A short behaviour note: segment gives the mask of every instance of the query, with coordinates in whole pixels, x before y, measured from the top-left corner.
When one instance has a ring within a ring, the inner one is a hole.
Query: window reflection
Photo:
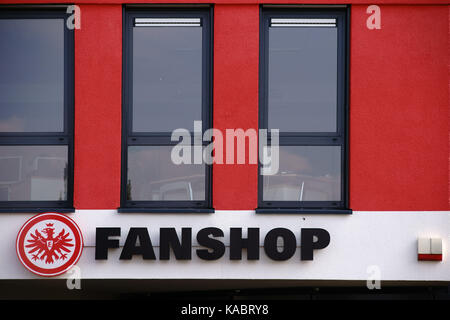
[[[128,148],[128,163],[127,200],[146,201],[163,201],[172,200],[187,201],[192,200],[201,201],[205,200],[205,165],[184,164],[178,165],[173,164],[170,157],[172,146],[132,146]]]
[[[341,152],[339,146],[280,146],[280,165],[278,174],[271,176],[263,176],[263,195],[264,201],[339,201],[341,198]]]
[[[67,179],[68,161],[67,146],[0,146],[0,201],[62,201],[67,200]]]

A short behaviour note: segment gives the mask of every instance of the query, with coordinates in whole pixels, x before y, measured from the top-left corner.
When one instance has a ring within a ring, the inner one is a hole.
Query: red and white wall
[[[75,127],[74,204],[76,212],[68,215],[80,225],[85,239],[85,248],[79,264],[84,278],[293,279],[363,280],[368,278],[367,267],[375,265],[380,267],[382,280],[433,280],[450,281],[450,264],[448,253],[450,244],[449,33],[450,8],[445,0],[340,1],[351,5],[350,42],[350,180],[349,188],[351,215],[256,215],[253,210],[257,207],[257,165],[213,165],[213,200],[214,214],[119,214],[116,210],[120,205],[122,77],[122,6],[125,0],[83,0],[76,3],[81,9],[81,29],[75,31]],[[192,226],[193,231],[206,227],[261,227],[261,233],[274,227],[286,227],[298,234],[301,227],[327,228],[331,236],[330,246],[318,252],[313,262],[302,262],[295,257],[285,262],[271,261],[262,254],[260,261],[231,261],[225,257],[213,262],[197,260],[187,261],[157,261],[145,262],[136,259],[126,262],[118,260],[119,251],[111,251],[108,261],[94,260],[95,227],[120,226],[125,230],[134,225],[151,228]],[[261,4],[300,4],[299,0],[226,0],[204,1],[167,0],[163,3],[214,3],[213,127],[223,130],[229,128],[258,128],[259,13]],[[0,223],[0,279],[27,279],[36,277],[23,268],[16,257],[14,242],[18,231],[31,214],[1,214]],[[443,239],[443,262],[417,262],[417,240],[421,236]],[[381,30],[370,30],[366,27],[367,7],[375,3],[381,8]],[[0,3],[49,4],[50,0],[0,0]],[[334,4],[325,0],[309,0],[308,4]],[[139,0],[130,3],[159,3]]]

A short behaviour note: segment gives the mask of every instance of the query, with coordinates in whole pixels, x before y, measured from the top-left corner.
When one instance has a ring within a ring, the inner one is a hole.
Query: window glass
[[[182,128],[193,130],[193,121],[202,119],[202,27],[133,27],[133,106],[133,132],[170,132],[175,129]]]
[[[195,200],[200,201],[205,200],[205,165],[201,164],[185,164],[175,165],[171,159],[172,146],[130,146],[128,149],[128,163],[127,200],[168,201],[166,200],[184,201]]]
[[[0,132],[64,132],[64,19],[0,19]]]
[[[337,27],[269,27],[268,54],[268,128],[278,129],[282,132],[336,132],[337,116]]]
[[[10,146],[4,145],[0,147],[0,201],[62,201],[67,200],[68,158],[68,146],[49,146],[45,145],[21,146]]]
[[[282,146],[279,153],[280,155],[279,170],[276,175],[269,175],[263,176],[263,201],[339,201],[341,198],[341,146]]]

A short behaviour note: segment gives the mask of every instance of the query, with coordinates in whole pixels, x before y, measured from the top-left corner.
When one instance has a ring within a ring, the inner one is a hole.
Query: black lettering
[[[209,228],[205,228],[200,230],[197,234],[197,242],[202,246],[212,249],[211,253],[208,249],[197,249],[196,252],[198,257],[204,260],[216,260],[220,258],[224,255],[225,251],[225,247],[224,243],[219,240],[211,238],[208,236],[217,237],[223,237],[224,235],[223,231],[218,228],[211,227]]]
[[[248,228],[248,237],[245,239],[242,238],[242,228],[230,228],[230,260],[242,260],[242,249],[247,248],[247,260],[259,260],[259,228]]]
[[[267,256],[273,260],[280,261],[286,260],[291,258],[295,254],[296,246],[296,238],[293,232],[287,229],[283,228],[275,228],[268,232],[265,238],[264,243],[264,249]],[[283,250],[280,252],[277,247],[277,241],[280,236],[283,240]]]
[[[124,246],[119,259],[122,260],[131,260],[133,255],[142,255],[142,258],[146,260],[154,260],[156,259],[148,232],[147,228],[130,228],[129,232],[126,239]],[[138,239],[139,241],[139,245],[136,245]]]
[[[121,232],[121,229],[117,227],[113,228],[109,227],[96,227],[96,236],[95,259],[98,260],[104,260],[108,259],[108,248],[119,248],[119,239],[109,239],[110,236],[120,236]]]
[[[177,260],[191,260],[192,242],[192,228],[182,228],[182,236],[181,244],[177,234],[175,228],[160,228],[160,260],[170,260],[170,248],[172,248],[174,255]]]
[[[330,234],[324,229],[313,228],[311,229],[301,229],[301,260],[313,260],[313,249],[322,249],[328,246],[330,242]],[[314,242],[314,237],[318,240]]]

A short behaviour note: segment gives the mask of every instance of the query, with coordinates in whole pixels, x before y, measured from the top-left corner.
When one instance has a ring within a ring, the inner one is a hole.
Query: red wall
[[[355,210],[449,210],[449,147],[448,62],[448,6],[381,6],[382,30],[367,30],[366,25],[366,5],[353,5],[351,17],[350,156],[350,190],[351,208]],[[122,5],[81,5],[82,17],[81,30],[76,31],[75,44],[76,76],[75,160],[75,206],[79,209],[111,209],[119,207],[120,187],[121,110],[121,69]],[[214,14],[214,127],[219,129],[232,128],[257,128],[258,116],[258,103],[259,7],[256,1],[247,1],[248,5],[216,4]],[[257,165],[215,165],[213,172],[213,202],[216,209],[254,209],[257,204]],[[426,3],[422,1],[401,0],[396,3]],[[433,0],[428,3],[446,3],[439,0]],[[28,0],[24,2],[46,2],[37,0]],[[374,1],[368,4],[384,2]],[[317,3],[324,1],[307,1]]]
[[[100,209],[117,208],[120,204],[121,120],[122,24],[122,7],[118,5],[81,5],[81,28],[75,32],[75,125],[74,206],[78,209]]]
[[[258,130],[258,72],[259,50],[259,5],[215,5],[214,12],[214,86],[213,126],[225,133],[226,129],[242,128],[244,130],[251,128]],[[257,165],[243,164],[228,165],[224,164],[213,165],[213,208],[234,210],[247,209],[255,209],[257,205]]]
[[[448,52],[448,10],[446,6],[381,6],[381,30],[370,30],[365,27],[366,19],[365,6],[352,6],[351,35],[351,66],[350,109],[351,120],[350,133],[350,189],[351,207],[355,210],[449,210],[449,149]]]

